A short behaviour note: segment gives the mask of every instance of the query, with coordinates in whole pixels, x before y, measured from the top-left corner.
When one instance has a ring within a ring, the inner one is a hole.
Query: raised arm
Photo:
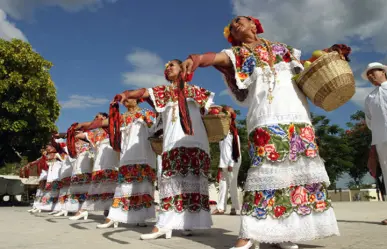
[[[209,67],[207,66],[223,67],[228,68],[232,66],[232,63],[229,57],[226,53],[222,52],[218,53],[214,53],[210,52],[211,53],[201,54],[203,55],[193,54],[191,55],[181,64],[183,76],[187,74],[190,74],[198,68],[196,67]]]
[[[146,88],[140,88],[142,89],[132,90],[127,90],[115,96],[114,101],[118,101],[122,103],[127,99],[137,99],[135,100],[142,99],[147,99],[150,97],[149,92]]]
[[[92,130],[98,128],[104,128],[108,127],[109,123],[108,119],[101,120],[97,119],[99,120],[92,120],[94,121],[80,123],[76,126],[75,130]]]

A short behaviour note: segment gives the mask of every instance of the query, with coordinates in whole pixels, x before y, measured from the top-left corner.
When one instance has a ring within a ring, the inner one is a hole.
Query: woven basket
[[[317,106],[327,111],[331,111],[336,109],[350,100],[355,93],[355,81],[353,73],[347,61],[343,60],[337,52],[331,52],[322,56],[312,63],[309,68],[308,68],[301,73],[297,80],[297,84],[307,97]]]
[[[217,115],[207,115],[203,116],[203,121],[205,125],[207,131],[208,139],[210,143],[218,142],[225,138],[229,132],[230,128],[231,118],[229,115],[221,114]]]
[[[151,146],[153,150],[157,155],[161,155],[163,150],[163,138],[161,137],[149,137],[148,140],[150,141],[151,145]]]

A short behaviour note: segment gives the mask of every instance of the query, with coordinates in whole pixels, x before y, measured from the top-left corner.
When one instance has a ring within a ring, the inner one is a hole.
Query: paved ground
[[[150,241],[139,241],[139,234],[147,232],[152,228],[138,228],[131,226],[121,226],[115,229],[96,230],[96,225],[102,222],[103,217],[99,215],[91,215],[87,221],[71,221],[63,217],[51,217],[44,213],[34,215],[26,213],[27,207],[0,207],[0,248],[14,249],[18,248],[39,249],[65,249],[69,248],[88,249],[127,248],[140,249],[163,249],[167,248],[178,249],[184,248],[191,249],[197,248],[204,249],[208,248],[225,249],[230,248],[236,239],[239,225],[239,216],[214,216],[214,229],[197,232],[193,237],[186,237],[180,236],[179,232],[175,232],[171,240],[161,239]],[[346,248],[350,249],[387,248],[387,226],[378,225],[381,218],[387,218],[387,203],[377,202],[358,202],[356,203],[335,203],[335,208],[342,236],[304,243],[299,248],[324,248],[337,249]],[[268,245],[262,245],[261,249],[276,248]]]

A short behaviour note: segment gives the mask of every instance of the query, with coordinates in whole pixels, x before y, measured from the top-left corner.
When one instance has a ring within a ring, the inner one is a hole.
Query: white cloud
[[[260,19],[265,31],[264,36],[270,39],[280,41],[301,49],[311,50],[324,48],[339,42],[348,42],[350,38],[356,38],[363,43],[361,46],[356,46],[355,49],[372,50],[383,53],[387,52],[387,40],[385,24],[387,23],[387,1],[383,0],[374,0],[370,1],[358,0],[302,0],[294,1],[272,0],[232,0],[234,14],[239,15],[251,15]]]
[[[166,83],[163,72],[165,63],[163,61],[158,55],[149,51],[141,49],[137,49],[132,53],[129,54],[125,57],[132,67],[132,71],[123,73],[123,80],[125,84],[138,87],[152,87]]]
[[[15,24],[11,23],[7,18],[7,14],[2,10],[0,8],[0,38],[7,40],[14,38],[20,39],[26,41],[28,40],[21,30],[16,27]]]
[[[109,104],[109,100],[105,98],[98,98],[90,96],[75,95],[71,95],[68,100],[62,101],[60,103],[63,109],[83,109],[87,108],[96,107],[103,105]]]
[[[2,9],[12,17],[16,19],[22,19],[31,17],[36,9],[40,7],[49,6],[57,6],[67,11],[75,12],[85,8],[92,10],[99,8],[105,3],[114,3],[119,0],[0,0],[0,9]]]
[[[224,96],[229,95],[229,90],[227,89],[222,90],[219,94],[219,96]]]

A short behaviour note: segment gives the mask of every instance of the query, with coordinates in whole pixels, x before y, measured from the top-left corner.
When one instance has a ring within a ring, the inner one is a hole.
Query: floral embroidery
[[[76,143],[75,141],[75,148],[78,155],[89,150],[90,149],[90,145],[89,143],[84,141],[80,139],[77,139]],[[92,139],[92,133],[91,133],[89,134],[88,135],[89,139]]]
[[[106,201],[112,199],[114,197],[114,193],[103,193],[101,194],[87,195],[87,200],[90,200],[95,202],[96,201]]]
[[[46,191],[54,191],[59,189],[60,187],[60,181],[55,181],[51,182],[47,182],[45,188]]]
[[[134,183],[132,182],[140,183],[144,181],[147,181],[153,183],[156,179],[156,174],[155,169],[146,164],[136,164],[134,165],[126,165],[120,166],[118,174],[118,182],[119,184],[126,183]]]
[[[66,177],[62,179],[60,185],[61,183],[61,188],[70,186],[71,181],[71,177]]]
[[[249,138],[249,151],[252,161],[252,167],[256,167],[262,165],[266,159],[272,162],[281,162],[287,159],[291,161],[296,161],[301,156],[312,158],[316,157],[318,154],[318,149],[315,138],[314,129],[310,124],[302,123],[297,123],[293,124],[284,124],[264,126],[258,128],[251,132]]]
[[[273,190],[267,190],[251,192],[245,192],[241,215],[249,215],[257,218],[258,219],[264,219],[268,216],[275,218],[286,218],[294,212],[302,216],[308,215],[314,212],[323,212],[331,207],[331,202],[327,195],[328,194],[326,186],[324,183],[317,183],[300,186],[292,186],[288,188]]]
[[[190,173],[196,176],[201,175],[208,178],[208,173],[210,166],[210,158],[208,154],[204,151],[198,148],[177,147],[173,149],[162,154],[162,176],[168,178],[172,177],[178,174],[185,177]]]
[[[148,128],[152,127],[156,119],[156,115],[153,111],[145,109],[141,109],[140,111],[134,114],[134,119],[137,120],[139,119],[144,121],[147,124]],[[122,115],[121,116],[121,126],[127,126],[133,122],[134,121],[133,118],[125,113]]]
[[[66,199],[70,201],[72,203],[83,203],[87,198],[87,193],[83,193],[81,194],[75,194],[67,195]]]
[[[163,108],[170,102],[177,102],[178,90],[175,85],[171,85],[173,84],[167,86],[163,85],[152,88],[155,101],[154,105],[158,108]],[[205,106],[211,95],[211,92],[203,88],[194,85],[186,84],[184,91],[185,91],[186,98],[194,100],[201,108]]]
[[[199,193],[185,193],[183,194],[178,195],[171,197],[163,198],[161,201],[161,211],[167,212],[168,211],[174,211],[178,213],[184,212],[185,211],[194,212],[196,213],[202,211],[200,210],[208,211],[210,210],[209,203],[209,196],[207,195],[203,195]]]
[[[108,139],[108,134],[104,129],[100,128],[96,129],[91,132],[93,133],[92,137],[92,141],[93,143],[97,143],[102,141],[106,139],[107,137]]]
[[[41,199],[41,203],[44,205],[53,204],[51,203],[56,203],[58,201],[58,197],[49,197],[43,196]]]
[[[91,181],[93,183],[102,183],[111,182],[115,182],[117,181],[118,173],[116,170],[108,169],[104,169],[106,170],[101,170],[92,172]]]
[[[58,201],[60,204],[63,204],[67,201],[68,197],[69,196],[65,195],[63,196],[59,196]]]
[[[253,74],[255,67],[260,67],[269,66],[268,62],[272,59],[276,64],[282,62],[290,63],[293,59],[290,53],[293,53],[293,48],[284,44],[280,43],[271,43],[273,55],[271,59],[268,50],[265,44],[258,45],[251,53],[247,48],[239,46],[234,46],[232,49],[236,59],[236,73],[240,81],[244,82],[243,81]]]
[[[91,175],[93,174],[89,173],[83,173],[81,174],[77,174],[72,176],[71,179],[71,184],[87,184],[91,182]]]
[[[152,196],[148,194],[143,194],[145,195],[132,196],[126,197],[114,198],[113,201],[112,207],[115,208],[120,208],[124,211],[136,211],[140,210],[144,208],[148,208],[152,207],[153,203],[153,198]]]
[[[39,187],[37,187],[41,190],[44,190],[46,185],[47,180],[40,180],[39,183]]]

